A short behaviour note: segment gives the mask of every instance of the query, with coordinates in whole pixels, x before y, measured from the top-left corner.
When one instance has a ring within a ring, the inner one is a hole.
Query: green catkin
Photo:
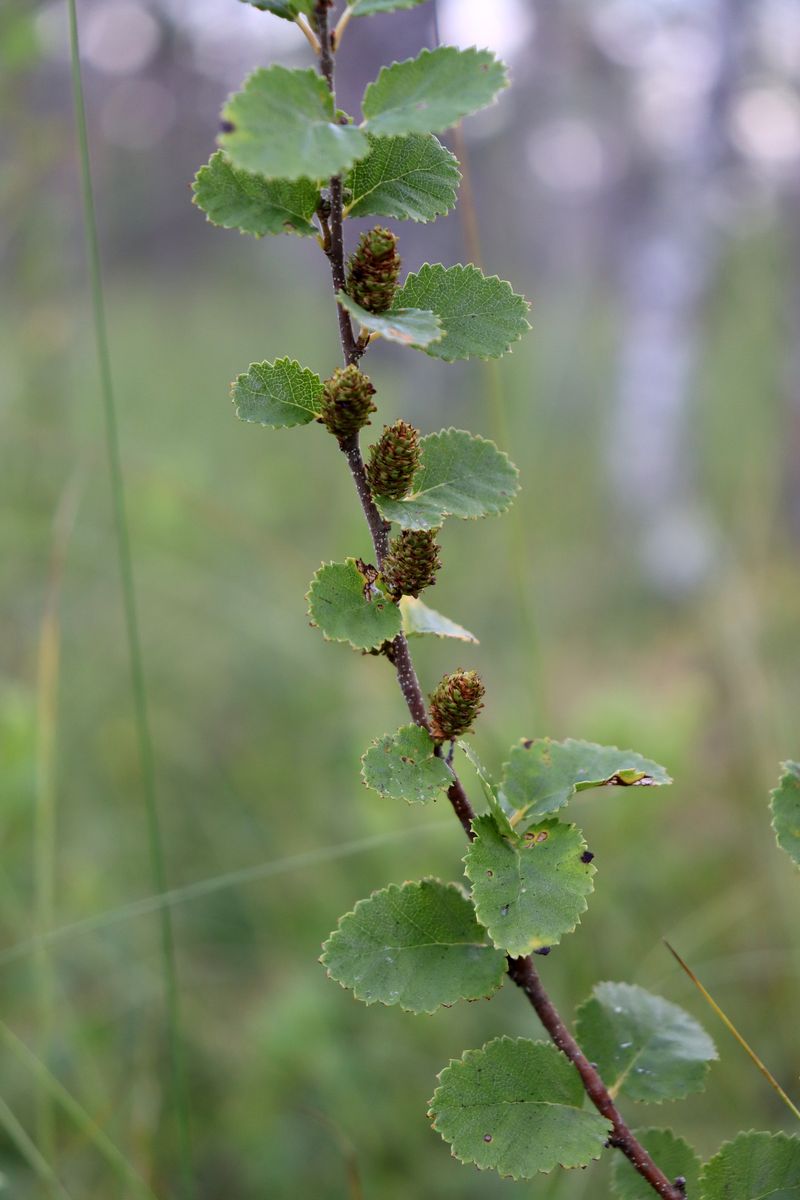
[[[379,441],[370,448],[366,469],[368,481],[373,494],[393,499],[402,499],[408,494],[415,473],[419,465],[421,455],[418,430],[403,420],[399,420],[390,426],[385,426]]]
[[[391,594],[396,597],[404,595],[416,597],[426,588],[436,583],[436,572],[440,569],[439,546],[435,540],[435,531],[412,531],[404,530],[390,542],[389,551],[383,561],[382,576]]]
[[[377,410],[372,398],[376,392],[369,378],[353,365],[344,368],[340,368],[324,383],[320,414],[317,419],[338,439],[342,441],[358,433],[369,421],[369,416]]]
[[[397,236],[389,230],[378,226],[362,234],[356,250],[349,260],[346,293],[365,310],[377,314],[387,311],[391,306],[397,287],[402,262],[397,252]]]
[[[430,709],[431,731],[435,741],[442,742],[459,738],[468,732],[482,707],[485,688],[477,672],[460,669],[441,680],[430,697]]]

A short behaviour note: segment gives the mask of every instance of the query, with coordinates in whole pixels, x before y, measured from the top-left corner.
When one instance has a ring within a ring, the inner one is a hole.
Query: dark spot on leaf
[[[551,950],[551,946],[546,946],[538,948],[533,952],[536,954],[542,956],[546,956],[550,954]]]
[[[487,1143],[491,1143],[493,1139],[492,1135],[489,1133],[487,1133],[483,1135],[483,1140]]]
[[[489,877],[493,877],[494,873],[491,869],[487,869],[486,873],[488,878]]]
[[[507,904],[500,907],[500,914],[503,916],[507,915],[509,910],[509,905]]]
[[[234,123],[228,120],[222,120],[220,124],[220,131],[223,133],[231,133],[235,131],[235,127]]]
[[[532,747],[533,743],[532,739],[524,739],[522,744],[525,749],[529,749]]]
[[[586,849],[581,855],[581,862],[585,864],[591,863],[595,857],[594,853]]]

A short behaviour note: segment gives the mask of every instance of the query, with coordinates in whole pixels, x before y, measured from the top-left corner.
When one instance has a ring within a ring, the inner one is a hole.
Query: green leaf
[[[276,428],[286,428],[309,423],[319,414],[323,386],[319,376],[311,370],[303,368],[294,360],[284,358],[272,363],[266,362],[251,364],[247,372],[238,376],[232,385],[232,397],[238,417],[242,420]]]
[[[354,166],[345,183],[353,195],[345,214],[353,218],[375,215],[426,222],[446,213],[455,206],[461,175],[456,157],[431,134],[415,135],[405,137],[369,137],[370,153]]]
[[[450,638],[478,645],[478,639],[466,629],[426,605],[418,598],[403,596],[400,601],[403,626],[403,631],[407,637],[431,635],[441,638]]]
[[[582,1167],[600,1156],[612,1125],[597,1113],[584,1107],[585,1094],[576,1068],[552,1044],[500,1037],[450,1063],[439,1075],[439,1084],[429,1105],[434,1127],[451,1146],[454,1158],[514,1179],[528,1179],[557,1167]]]
[[[298,14],[309,14],[313,11],[314,0],[241,0],[262,11],[269,12],[277,16],[293,22]]]
[[[736,1138],[722,1146],[721,1150],[703,1166],[700,1182],[700,1200],[767,1200],[798,1200],[800,1196],[800,1139],[781,1133],[750,1132],[739,1134]]]
[[[417,6],[425,0],[353,0],[349,6],[354,16],[362,16],[402,9],[407,9]]]
[[[441,343],[424,348],[427,354],[449,362],[474,357],[485,359],[501,357],[530,327],[526,315],[530,306],[523,297],[514,293],[510,285],[496,276],[487,277],[474,265],[458,265],[446,268],[441,264],[424,264],[419,272],[409,275],[397,293],[394,302],[397,307],[417,307],[432,310],[441,320],[446,336]]]
[[[397,733],[380,738],[362,758],[362,775],[367,786],[385,796],[410,802],[426,802],[448,788],[453,781],[453,775],[442,758],[434,756],[435,742],[425,729],[413,724],[402,727]]]
[[[586,845],[578,828],[552,819],[532,828],[519,841],[503,838],[492,816],[480,816],[473,824],[476,835],[465,858],[466,874],[472,884],[473,899],[479,921],[488,931],[495,946],[517,956],[557,944],[563,935],[574,930],[587,906],[586,896],[592,892],[595,867],[581,859]]]
[[[709,1065],[717,1056],[713,1041],[698,1023],[681,1008],[635,985],[605,982],[596,985],[591,997],[578,1009],[577,1024],[578,1039],[585,1054],[596,1063],[612,1097],[620,1095],[631,1100],[656,1103],[678,1099],[704,1088]]]
[[[777,787],[771,794],[772,825],[779,846],[786,851],[796,864],[800,867],[800,763],[788,761],[782,764],[783,774]]]
[[[519,487],[517,469],[493,443],[479,436],[451,428],[424,437],[421,441],[421,464],[413,480],[411,494],[400,501],[376,496],[376,502],[384,517],[406,529],[437,529],[447,515],[468,520],[504,511],[509,507]]]
[[[319,199],[319,189],[309,180],[286,181],[282,180],[268,181],[259,176],[237,169],[230,164],[220,150],[212,155],[210,162],[198,171],[193,184],[194,203],[203,210],[211,223],[226,228],[237,228],[242,232],[261,237],[268,234],[296,233],[302,236],[315,236],[318,231],[311,222]]]
[[[509,762],[504,765],[500,787],[503,798],[509,810],[514,813],[512,821],[520,832],[526,828],[526,824],[563,807],[576,793],[586,789],[613,786],[652,786],[669,784],[673,781],[662,766],[636,753],[573,739],[557,742],[546,739],[523,740],[512,748]]]
[[[686,1180],[686,1192],[689,1197],[696,1198],[701,1162],[699,1157],[689,1143],[668,1129],[634,1130],[637,1139],[648,1152],[653,1160],[670,1179],[682,1177]],[[623,1155],[619,1154],[614,1159],[612,1182],[613,1191],[619,1200],[652,1200],[653,1193],[650,1186]]]
[[[362,328],[379,334],[386,340],[408,346],[425,346],[442,337],[443,333],[440,321],[432,312],[413,308],[393,309],[385,313],[375,314],[364,309],[345,293],[341,290],[337,295],[338,303],[356,318]]]
[[[488,944],[485,934],[476,921],[472,906],[459,887],[429,878],[421,882],[392,885],[359,902],[353,911],[342,917],[337,928],[325,944],[321,960],[329,975],[365,1003],[397,1004],[406,1011],[428,1013],[462,999],[472,1000],[487,997],[500,988],[506,968],[504,956]]]
[[[401,631],[400,609],[371,585],[359,569],[355,559],[350,558],[344,563],[331,563],[323,565],[313,578],[308,596],[310,616],[327,640],[348,642],[357,649],[374,649],[391,640]]]
[[[254,71],[246,81],[243,89],[231,97],[223,111],[223,117],[234,129],[219,135],[219,142],[236,168],[258,173],[268,179],[297,180],[302,178],[319,179],[339,174],[368,152],[369,144],[365,134],[351,125],[339,125],[335,119],[333,99],[323,78],[312,69],[294,70],[277,65]]]
[[[463,117],[488,105],[508,83],[505,67],[489,51],[445,46],[432,50],[425,49],[415,58],[383,67],[376,80],[367,86],[362,105],[366,126],[371,133],[385,135],[436,132],[449,128]]]
[[[482,763],[472,745],[465,740],[459,740],[458,745],[465,755],[475,770],[487,801],[490,811],[501,834],[516,841],[516,836],[505,811],[498,796],[498,790],[489,773]]]

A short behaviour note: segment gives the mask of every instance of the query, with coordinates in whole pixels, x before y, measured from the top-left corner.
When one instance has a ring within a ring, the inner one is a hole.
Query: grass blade
[[[140,641],[114,392],[108,341],[101,267],[94,201],[82,76],[76,0],[68,0],[69,14],[71,74],[81,173],[84,216],[96,347],[105,421],[106,442],[130,668],[132,695],[143,782],[152,874],[155,891],[166,892],[166,875],[155,783],[155,769]],[[191,1160],[188,1106],[185,1081],[174,937],[170,908],[164,907],[160,911],[163,970],[171,1067],[171,1099],[178,1126],[179,1150],[183,1192],[187,1198],[191,1191]]]

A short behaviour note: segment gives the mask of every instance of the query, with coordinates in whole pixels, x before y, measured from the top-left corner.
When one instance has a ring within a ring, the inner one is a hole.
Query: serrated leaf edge
[[[418,726],[412,721],[398,728],[393,734],[384,734],[376,738],[360,758],[361,767],[360,774],[364,786],[377,795],[390,798],[389,793],[382,792],[368,783],[365,774],[365,761],[370,751],[380,747],[381,742],[387,738],[394,739],[407,729],[422,729],[423,732],[428,733],[423,726]],[[407,804],[412,805],[428,802],[425,800],[409,800],[405,798]],[[435,745],[431,737],[431,758],[436,757],[433,752]],[[441,790],[445,791],[450,784],[443,785]],[[441,760],[447,766],[445,758]]]
[[[574,924],[560,933],[558,938],[549,942],[514,950],[497,944],[487,929],[487,933],[496,949],[501,949],[513,957],[528,954],[543,945],[553,946],[560,945],[562,939],[576,930],[581,924],[581,916],[589,909],[588,897],[594,894],[594,878],[598,870],[593,863],[588,863],[587,875],[592,884],[590,891],[580,897],[583,905],[579,910]],[[479,834],[475,827],[479,821],[490,820],[501,837],[519,851],[520,847],[519,839],[513,840],[501,830],[494,816],[490,811],[479,815],[472,821],[471,826],[477,838]],[[575,823],[565,823],[554,817],[546,816],[529,828],[534,829],[544,824],[551,823],[573,829],[581,836],[581,844],[584,850],[588,848],[584,834]],[[473,842],[469,847],[462,861],[464,865],[464,873],[469,882],[474,885],[475,881],[468,871],[468,859]],[[479,914],[477,901],[473,897],[473,903],[478,921],[484,927]]]
[[[199,177],[202,171],[210,169],[212,160],[218,155],[234,170],[242,170],[244,174],[256,175],[256,173],[243,171],[243,169],[234,167],[220,146],[211,155],[207,163],[198,168],[190,184],[192,193],[191,202],[203,215],[207,223],[211,224],[215,228],[230,230],[234,230],[241,236],[262,240],[266,237],[274,236],[291,235],[303,237],[317,236],[318,232],[311,223],[307,221],[308,231],[291,228],[284,229],[282,234],[258,233],[247,230],[238,225],[225,225],[221,222],[213,220],[209,213],[201,205],[197,197]],[[303,180],[287,180],[286,183],[299,183]],[[307,180],[310,182],[319,189],[317,180]],[[277,179],[265,181],[267,183],[281,182]],[[242,0],[248,4],[251,0]]]
[[[426,224],[431,223],[439,217],[446,215],[456,207],[458,202],[457,195],[450,207],[437,208],[432,217],[400,216],[385,214],[366,213],[362,215],[353,211],[360,202],[380,186],[376,185],[369,193],[365,193],[350,205],[345,207],[343,214],[345,219],[369,219],[374,216],[382,215],[391,220],[410,220],[417,224]],[[459,160],[439,139],[435,133],[429,133],[428,136],[434,139],[442,150],[447,154],[452,161],[449,165],[455,169],[458,178],[454,182],[454,189],[457,194],[463,180],[463,174]],[[369,135],[377,140],[382,138],[402,140],[415,135],[388,135],[375,134]],[[355,166],[366,161],[369,156],[358,160]],[[416,136],[425,137],[424,133]],[[433,201],[437,204],[445,202]],[[375,13],[367,15],[379,15]]]
[[[397,291],[402,291],[409,279],[419,277],[426,268],[432,269],[439,266],[446,272],[456,269],[468,270],[479,274],[483,280],[490,282],[496,281],[507,286],[514,297],[522,300],[526,312],[530,312],[533,304],[520,293],[516,293],[513,286],[509,280],[503,279],[496,274],[487,276],[475,263],[457,263],[446,266],[441,263],[435,263],[425,262],[415,271],[409,273]],[[492,355],[476,353],[468,355],[468,359],[476,358],[482,361],[494,361],[510,352],[512,347],[522,338],[524,334],[532,329],[531,323],[525,318],[525,328],[521,329],[506,345],[500,355]],[[468,361],[462,358],[451,358],[444,355],[433,355],[447,362]],[[427,352],[426,347],[418,347],[423,352]],[[446,337],[444,343],[445,347],[447,343]]]
[[[421,448],[430,440],[440,438],[449,433],[457,433],[466,435],[470,440],[483,442],[493,447],[495,451],[504,457],[513,472],[515,486],[514,490],[509,492],[508,503],[502,508],[496,508],[490,509],[480,516],[461,517],[447,510],[443,511],[440,519],[440,523],[449,517],[457,520],[476,521],[484,519],[488,516],[499,516],[508,510],[520,493],[520,471],[510,458],[506,451],[502,450],[493,440],[453,426],[449,426],[445,428],[426,435],[421,440]],[[381,500],[391,498],[375,496],[374,500],[382,516]],[[413,501],[417,493],[413,491],[402,500]],[[438,525],[431,525],[431,529],[438,528]],[[421,465],[418,471],[422,469]]]
[[[361,995],[355,986],[351,986],[334,976],[326,960],[330,941],[346,919],[355,915],[360,908],[368,904],[377,896],[386,892],[400,893],[407,887],[419,887],[425,883],[437,884],[444,888],[454,890],[471,904],[471,898],[464,887],[456,882],[446,883],[435,876],[425,876],[421,880],[407,881],[403,884],[391,883],[383,887],[374,889],[369,896],[358,901],[351,910],[341,916],[337,922],[337,926],[326,939],[322,946],[322,953],[317,960],[325,969],[327,977],[341,986],[343,990],[351,992],[354,998],[369,1007],[375,1004],[388,1008],[397,1008],[415,1015],[432,1015],[440,1009],[453,1007],[457,1000],[449,1004],[439,1004],[433,1008],[423,1009],[410,1008],[399,1002],[388,1002],[378,998],[368,999]],[[506,970],[505,964],[501,962],[500,975],[496,985],[492,990],[483,996],[470,998],[463,997],[458,998],[470,1002],[481,999],[490,999],[502,986]],[[487,936],[486,949],[496,949],[489,941]]]
[[[363,647],[355,644],[349,639],[342,639],[330,637],[324,632],[314,619],[310,610],[311,598],[315,583],[321,570],[328,566],[341,566],[351,562],[355,564],[355,560],[352,556],[348,556],[343,563],[335,560],[323,561],[312,577],[311,584],[304,597],[308,604],[307,615],[313,628],[319,629],[325,641],[332,644],[347,645],[358,652],[367,653],[383,644],[383,640],[370,647]],[[400,618],[400,626],[397,632],[402,632],[402,618]],[[394,606],[399,613],[399,606],[395,604]],[[387,602],[394,603],[387,597]]]
[[[792,775],[800,781],[800,763],[793,760],[787,760],[779,764],[781,773],[778,783],[769,793],[769,806],[771,814],[770,826],[773,832],[777,846],[786,854],[798,869],[800,869],[800,862],[796,861],[793,855],[782,844],[776,823],[778,815],[775,808],[777,797],[782,788],[784,778],[788,775]]]
[[[296,429],[314,423],[316,418],[312,416],[308,422],[298,422],[290,426],[248,419],[239,415],[239,409],[234,394],[234,390],[241,380],[246,379],[254,367],[267,365],[274,369],[279,366],[296,367],[302,372],[307,372],[317,378],[322,389],[322,381],[319,375],[310,368],[302,366],[297,360],[285,356],[271,362],[264,360],[250,363],[247,370],[236,376],[229,386],[230,398],[234,406],[237,418],[247,424],[254,424],[271,430]]]
[[[428,1103],[427,1117],[431,1122],[431,1128],[437,1132],[451,1149],[451,1157],[465,1165],[474,1165],[478,1171],[492,1171],[502,1178],[517,1181],[526,1180],[530,1177],[519,1174],[501,1172],[495,1168],[479,1167],[474,1158],[462,1157],[456,1154],[450,1143],[437,1125],[434,1105],[442,1086],[442,1076],[455,1065],[459,1065],[474,1056],[486,1052],[489,1047],[500,1042],[527,1043],[537,1046],[544,1046],[560,1055],[560,1051],[550,1042],[521,1037],[514,1038],[507,1035],[502,1035],[489,1040],[480,1047],[465,1051],[460,1058],[451,1058],[448,1064],[435,1076],[439,1084]],[[557,1166],[567,1170],[583,1169],[585,1163],[568,1165],[558,1162],[549,1170],[536,1171],[538,1175],[550,1175]],[[598,1161],[602,1156],[602,1146],[597,1154],[592,1155],[590,1161]],[[610,1133],[612,1128],[610,1120],[608,1124]]]
[[[394,68],[426,59],[443,50],[456,50],[462,55],[479,54],[487,54],[502,68],[503,80],[491,100],[458,120],[463,120],[496,104],[501,93],[510,86],[508,65],[486,46],[482,49],[475,45],[468,47],[460,47],[445,45],[432,48],[423,47],[418,54],[405,59],[382,65],[375,79],[370,82],[364,92],[364,100],[371,88],[379,83],[384,74]],[[450,125],[427,131],[434,134],[444,132],[460,122],[455,120]],[[359,128],[368,133],[370,126],[370,118],[364,118]],[[378,133],[374,136],[405,136],[402,134],[384,134]]]
[[[797,1135],[791,1135],[781,1131],[774,1132],[752,1129],[740,1131],[733,1137],[722,1143],[716,1153],[702,1165],[699,1180],[699,1200],[705,1200],[704,1187],[706,1171],[722,1154],[725,1150],[739,1141],[754,1136],[765,1137],[774,1142],[778,1141],[785,1142],[796,1142],[800,1141]]]
[[[719,1061],[719,1053],[713,1038],[693,1015],[672,1001],[638,985],[618,980],[600,980],[595,983],[589,996],[575,1008],[575,1028],[577,1041],[581,1043],[580,1028],[581,1016],[585,1008],[595,997],[596,989],[607,983],[616,986],[622,985],[632,988],[641,987],[641,990],[681,1011],[696,1023],[711,1042],[714,1052],[712,1057],[704,1061],[692,1060],[703,1068],[703,1077],[701,1085],[663,1098],[649,1098],[645,1100],[634,1099],[621,1090],[618,1095],[635,1104],[644,1104],[656,1106],[673,1103],[699,1093],[705,1090],[707,1077],[710,1071],[712,1062]],[[608,1088],[615,1086],[605,1081]],[[617,1093],[613,1096],[616,1100]]]

